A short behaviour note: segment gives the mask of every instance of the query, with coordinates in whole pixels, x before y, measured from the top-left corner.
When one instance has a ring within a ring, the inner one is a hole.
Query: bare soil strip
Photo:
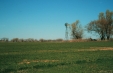
[[[23,61],[18,63],[19,65],[22,64],[28,64],[38,62],[48,63],[49,62],[58,62],[60,60],[30,60],[24,59]]]
[[[40,50],[36,52],[69,52],[74,51],[72,52],[83,51],[96,51],[101,50],[99,51],[104,50],[109,50],[113,51],[113,47],[91,47],[88,49],[81,49],[69,50],[71,51],[67,50],[69,51],[65,50]]]
[[[113,47],[90,47],[90,49],[95,50],[93,49],[98,50],[113,50]]]

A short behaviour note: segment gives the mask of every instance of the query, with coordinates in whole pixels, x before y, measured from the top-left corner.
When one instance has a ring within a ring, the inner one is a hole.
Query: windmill
[[[70,24],[66,23],[65,22],[66,31],[65,32],[65,36],[66,40],[68,40],[69,30]]]

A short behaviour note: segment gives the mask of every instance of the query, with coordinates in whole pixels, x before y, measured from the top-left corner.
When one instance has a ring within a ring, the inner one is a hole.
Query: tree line
[[[104,39],[109,40],[113,35],[113,12],[109,10],[106,10],[105,14],[104,12],[99,13],[98,19],[96,20],[94,20],[88,23],[85,27],[88,32],[93,33],[97,33],[100,37],[101,40],[106,40]],[[75,20],[77,21],[71,24],[69,24],[65,23],[66,28],[66,30],[68,25],[70,30],[69,32],[71,33],[72,40],[73,39],[79,39],[83,38],[83,29],[80,24],[79,21],[80,20]]]
[[[7,38],[2,38],[1,37],[0,42],[60,42],[64,40],[60,38],[54,40],[50,39],[46,40],[48,39],[39,39],[39,40],[31,38],[26,39],[14,38],[10,40]]]

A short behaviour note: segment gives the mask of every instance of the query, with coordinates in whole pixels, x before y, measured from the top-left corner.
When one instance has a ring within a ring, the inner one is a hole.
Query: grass
[[[102,41],[104,42],[76,42],[78,43],[73,42],[69,43],[69,42],[58,43],[60,42],[54,43],[35,43],[37,42],[31,43],[20,43],[2,42],[0,44],[0,73],[113,73],[113,50],[110,50],[107,48],[113,48],[113,42],[106,42]],[[101,50],[102,48],[107,49],[109,50],[102,50]],[[94,48],[91,48],[92,47]],[[97,50],[94,50],[95,49]]]

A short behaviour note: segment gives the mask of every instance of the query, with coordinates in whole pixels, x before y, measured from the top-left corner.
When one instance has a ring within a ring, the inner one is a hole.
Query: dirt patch
[[[36,52],[69,52],[66,50],[39,50]]]
[[[24,59],[23,61],[18,63],[19,64],[27,64],[39,62],[45,62],[43,63],[54,62],[58,62],[60,60],[30,60]]]
[[[111,70],[100,70],[99,73],[113,73],[113,71]]]
[[[113,50],[113,47],[90,47],[91,50]]]
[[[73,50],[74,52],[81,51],[96,51],[101,50],[99,51],[103,50],[107,50],[105,51],[109,50],[113,51],[113,47],[90,47],[90,49],[83,49]]]

